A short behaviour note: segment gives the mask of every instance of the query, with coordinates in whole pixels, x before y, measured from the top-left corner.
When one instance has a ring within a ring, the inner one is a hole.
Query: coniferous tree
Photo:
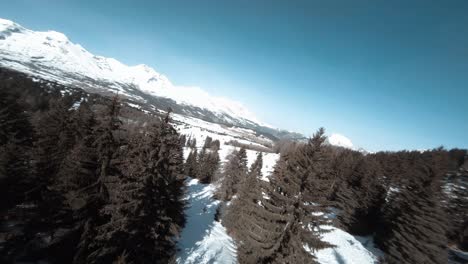
[[[119,118],[120,104],[118,97],[116,95],[108,105],[96,129],[96,139],[92,145],[96,150],[97,160],[97,166],[96,177],[92,184],[78,191],[87,194],[86,204],[83,209],[86,215],[86,219],[82,225],[82,232],[81,236],[74,259],[74,263],[99,263],[102,259],[107,257],[112,246],[107,235],[108,222],[110,217],[105,206],[110,203],[109,191],[109,187],[115,179],[120,173],[118,166],[118,151],[121,144],[115,134],[120,129],[121,123]]]
[[[333,206],[339,210],[337,217],[338,222],[337,223],[339,227],[347,228],[348,224],[355,221],[354,216],[355,207],[356,209],[359,203],[352,188],[348,182],[358,162],[363,156],[359,153],[348,149],[344,149],[334,155],[332,162],[332,172],[334,177],[331,200],[333,201]]]
[[[330,224],[326,217],[329,197],[331,192],[331,183],[329,167],[327,158],[329,154],[327,148],[323,146],[324,138],[324,130],[320,129],[309,141],[307,145],[299,148],[295,151],[282,156],[271,179],[271,187],[267,193],[269,199],[264,199],[263,204],[271,220],[266,229],[270,231],[264,243],[262,255],[265,263],[316,263],[315,259],[312,254],[319,249],[332,246],[321,240],[320,235],[325,231],[320,226],[324,224]],[[308,247],[311,252],[305,251],[304,246]]]
[[[262,233],[268,231],[264,229],[267,219],[262,215],[258,213],[264,210],[259,203],[263,198],[263,185],[261,181],[262,174],[261,171],[263,162],[262,154],[259,153],[256,160],[251,166],[250,170],[247,176],[240,185],[239,192],[237,197],[228,208],[223,220],[223,222],[235,239],[237,243],[238,259],[240,263],[259,263],[262,259],[262,255],[258,253],[263,250],[261,241]]]
[[[196,138],[190,138],[187,142],[187,147],[194,149],[198,146],[197,145]]]
[[[109,191],[108,201],[100,211],[102,222],[96,229],[95,242],[91,244],[91,252],[88,257],[88,261],[95,263],[109,263],[125,257],[126,261],[134,263],[167,263],[173,260],[175,252],[175,239],[184,224],[184,187],[182,151],[180,144],[179,136],[173,127],[168,123],[169,119],[167,117],[162,123],[153,126],[151,130],[147,133],[135,136],[125,148],[121,148],[118,155],[119,163],[118,170],[107,176],[106,185]]]
[[[198,164],[197,177],[201,182],[206,184],[211,182],[215,173],[218,169],[220,160],[218,152],[219,148],[219,141],[213,141],[211,137],[207,137],[203,147],[197,158]],[[215,143],[218,142],[218,144]]]
[[[207,136],[204,143],[203,148],[206,149],[210,148],[211,146],[212,141],[213,141],[211,137],[209,136]]]
[[[178,134],[167,122],[163,122],[159,125],[154,126],[151,132],[142,139],[137,141],[130,154],[130,159],[125,162],[122,178],[119,182],[115,192],[117,203],[109,208],[112,218],[111,222],[117,225],[112,228],[115,233],[115,239],[122,238],[125,251],[129,259],[137,263],[152,263],[156,262],[167,263],[172,259],[175,253],[175,239],[184,224],[184,179],[181,175],[183,170],[182,151],[178,140]],[[123,234],[117,233],[123,230]]]
[[[187,142],[187,140],[186,135],[182,134],[179,138],[181,146],[184,147],[185,147],[185,146]]]
[[[389,202],[384,210],[386,233],[378,233],[378,240],[381,243],[386,254],[385,258],[388,263],[417,263],[447,263],[447,248],[446,231],[444,214],[439,203],[438,193],[440,192],[440,183],[435,174],[435,170],[420,160],[414,163],[410,168],[404,178],[405,182],[398,191],[394,191],[389,198]]]
[[[52,100],[49,109],[38,122],[37,127],[38,140],[36,143],[36,156],[38,173],[41,180],[41,184],[47,184],[53,180],[61,165],[61,164],[65,157],[68,150],[72,148],[74,144],[74,138],[71,123],[71,112],[70,107],[64,98]]]
[[[218,189],[216,195],[220,200],[226,201],[230,201],[237,192],[240,184],[246,176],[248,171],[247,164],[247,156],[245,148],[242,148],[238,151],[234,151],[228,156],[227,161],[224,165],[223,171],[220,180],[220,184]]]
[[[197,149],[193,149],[195,150],[191,150],[184,165],[184,169],[185,175],[187,175],[191,177],[196,177],[197,175],[198,164],[197,160],[198,154]]]
[[[385,190],[381,182],[381,172],[378,163],[370,156],[360,156],[354,163],[351,170],[347,173],[346,178],[342,179],[339,184],[341,189],[335,195],[335,204],[340,211],[337,217],[343,227],[351,233],[361,235],[367,235],[373,233],[379,222],[380,207],[385,203]]]

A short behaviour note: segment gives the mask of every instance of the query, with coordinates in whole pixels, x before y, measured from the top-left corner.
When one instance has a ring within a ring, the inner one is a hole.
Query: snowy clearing
[[[375,248],[371,237],[364,237],[354,236],[340,229],[333,227],[329,227],[330,232],[323,234],[323,240],[336,246],[335,248],[331,248],[320,250],[315,254],[319,263],[324,264],[369,264],[378,263],[378,257],[384,255],[379,249]]]
[[[226,230],[220,223],[215,221],[214,218],[219,201],[212,199],[214,189],[213,185],[200,184],[196,178],[188,181],[188,191],[187,198],[189,203],[189,207],[186,211],[187,217],[187,222],[185,227],[178,242],[179,250],[177,259],[177,263],[185,263],[189,264],[194,263],[199,264],[218,263],[227,264],[236,263],[236,251],[234,242],[226,232]]]

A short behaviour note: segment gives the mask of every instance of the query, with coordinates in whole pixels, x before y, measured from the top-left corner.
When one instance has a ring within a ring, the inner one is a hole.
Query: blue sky
[[[348,136],[355,145],[371,150],[423,149],[443,145],[447,147],[468,147],[468,14],[468,1],[425,1],[336,0],[324,1],[302,0],[289,1],[269,0],[252,0],[222,1],[213,0],[129,1],[1,0],[0,17],[9,19],[35,30],[51,29],[65,33],[73,42],[79,43],[92,53],[115,58],[127,64],[147,64],[169,77],[174,84],[199,86],[215,95],[227,97],[241,102],[254,112],[260,119],[275,126],[301,132],[309,135],[322,125],[331,133],[336,132]]]

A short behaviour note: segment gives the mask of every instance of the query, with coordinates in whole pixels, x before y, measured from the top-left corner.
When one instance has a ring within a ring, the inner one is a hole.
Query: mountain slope
[[[103,94],[118,93],[136,103],[149,110],[165,110],[170,107],[174,112],[211,122],[242,127],[252,129],[271,138],[302,138],[301,134],[275,129],[262,123],[246,108],[240,103],[224,98],[212,96],[205,91],[197,87],[186,87],[173,85],[168,78],[145,65],[128,66],[114,59],[93,55],[81,46],[73,43],[63,34],[55,31],[38,32],[27,29],[11,21],[0,18],[0,66],[26,73],[35,77],[85,89],[90,92],[98,92]]]

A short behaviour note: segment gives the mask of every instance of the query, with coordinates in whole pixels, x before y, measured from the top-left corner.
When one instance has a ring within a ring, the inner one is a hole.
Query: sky
[[[115,58],[128,65],[145,64],[166,75],[175,85],[199,86],[213,95],[225,97],[241,102],[261,120],[274,126],[310,135],[319,127],[325,127],[328,133],[340,133],[351,139],[355,145],[370,150],[428,149],[443,145],[448,148],[468,146],[468,1],[394,0],[332,0],[326,1],[304,0],[225,0],[110,1],[70,0],[0,0],[0,17],[12,20],[32,30],[55,30],[66,34],[73,42],[78,43],[94,54]]]

